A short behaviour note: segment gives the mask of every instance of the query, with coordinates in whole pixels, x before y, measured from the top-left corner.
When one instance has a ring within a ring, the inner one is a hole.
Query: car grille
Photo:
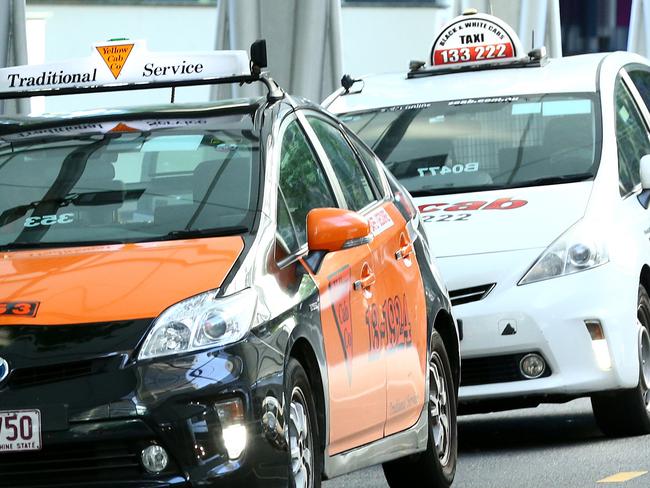
[[[481,300],[487,296],[496,285],[496,283],[492,283],[483,285],[450,291],[450,295],[451,301],[454,306],[472,302]]]
[[[79,444],[72,446],[51,446],[39,451],[16,453],[0,453],[0,486],[15,487],[70,486],[101,480],[143,480],[138,486],[150,486],[147,482],[148,477],[139,463],[140,446],[136,442],[105,441],[101,443]],[[151,479],[151,487],[157,482]]]
[[[78,362],[50,365],[42,367],[22,368],[15,370],[11,375],[9,382],[10,387],[17,387],[30,386],[70,379],[88,375],[93,372],[93,361],[82,361]]]
[[[520,353],[518,354],[466,359],[462,360],[461,386],[468,386],[529,380],[521,374],[519,364],[522,358],[529,353]],[[550,367],[547,362],[545,372],[539,377],[548,377],[552,373]]]

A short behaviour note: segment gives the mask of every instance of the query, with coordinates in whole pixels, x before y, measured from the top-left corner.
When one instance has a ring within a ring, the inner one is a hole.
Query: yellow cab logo
[[[96,48],[113,75],[117,80],[133,48],[134,44],[130,43],[131,44],[125,44],[105,46],[97,46]]]

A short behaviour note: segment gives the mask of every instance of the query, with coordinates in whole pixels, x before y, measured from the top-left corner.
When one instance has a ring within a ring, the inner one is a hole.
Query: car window
[[[367,149],[365,145],[358,142],[356,138],[351,136],[350,140],[352,144],[357,151],[375,184],[380,196],[383,198],[385,194],[381,173],[382,171],[378,165],[375,155]]]
[[[443,101],[407,106],[377,108],[366,112],[342,115],[343,122],[358,135],[411,193],[416,196],[549,184],[590,179],[597,173],[600,142],[600,120],[598,100],[593,93],[553,94],[544,94]]]
[[[647,108],[650,110],[650,72],[644,70],[636,69],[628,72],[629,75],[642,98]]]
[[[253,129],[251,113],[184,120],[175,125],[157,124],[150,120],[130,121],[128,126],[109,121],[101,121],[89,127],[62,125],[45,134],[39,131],[21,133],[14,142],[12,134],[3,135],[0,145],[0,246],[39,246],[87,244],[108,242],[141,242],[192,236],[196,233],[220,233],[251,228],[257,203],[259,175],[259,143]]]
[[[289,215],[297,235],[297,239],[290,251],[296,251],[298,247],[306,244],[306,218],[309,211],[315,208],[336,207],[336,203],[324,173],[297,121],[292,121],[284,133],[281,146],[279,186],[288,210],[288,215],[278,215],[278,221],[284,225],[284,229],[278,231],[283,237],[289,234],[287,219]]]
[[[295,227],[287,206],[286,201],[280,189],[277,198],[277,227],[278,237],[285,254],[291,253],[297,251],[300,247],[297,236]]]
[[[339,129],[318,118],[308,117],[309,121],[324,149],[336,175],[349,208],[355,211],[361,210],[375,200],[370,183],[354,152]]]
[[[650,154],[650,141],[647,129],[631,95],[621,80],[618,80],[615,93],[616,127],[616,133],[618,150],[619,174],[619,188],[622,196],[629,194],[640,182],[640,160],[643,155]]]

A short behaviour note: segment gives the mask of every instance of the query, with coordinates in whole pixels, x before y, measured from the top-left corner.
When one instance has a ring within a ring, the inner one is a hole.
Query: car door
[[[639,74],[632,73],[633,77],[629,77],[622,69],[615,86],[615,114],[617,149],[618,153],[619,189],[624,209],[622,217],[629,220],[630,228],[637,229],[637,233],[645,232],[650,224],[650,212],[639,204],[638,198],[631,198],[639,192],[641,187],[640,170],[640,158],[650,153],[650,133],[647,128],[650,120],[648,111],[640,94],[644,90],[637,90],[637,86],[643,88]],[[648,255],[648,248],[644,253]]]
[[[382,438],[385,421],[385,368],[382,363],[368,361],[367,334],[365,328],[365,318],[373,300],[375,287],[372,283],[373,264],[371,251],[367,243],[352,248],[326,254],[311,274],[319,290],[321,326],[327,365],[327,383],[326,400],[329,412],[329,454],[333,455]],[[327,176],[331,169],[321,164],[300,123],[294,118],[288,121],[281,130],[280,169],[278,197],[278,233],[281,238],[286,255],[304,255],[307,250],[306,215],[314,208],[339,207],[339,202],[335,195],[340,191],[336,181]]]
[[[407,429],[416,422],[422,409],[425,394],[426,316],[423,286],[413,246],[407,227],[407,222],[395,205],[376,171],[369,171],[368,163],[377,164],[375,160],[362,162],[341,127],[327,118],[314,113],[306,116],[325,152],[339,183],[348,208],[357,211],[369,219],[374,237],[369,245],[373,253],[374,271],[377,282],[376,289],[365,319],[365,323],[368,336],[368,360],[385,364],[386,370],[386,422],[384,436]]]

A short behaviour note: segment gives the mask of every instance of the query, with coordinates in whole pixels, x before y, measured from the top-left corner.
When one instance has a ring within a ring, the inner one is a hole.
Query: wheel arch
[[[326,444],[326,420],[325,389],[317,357],[313,347],[307,339],[303,337],[299,337],[292,345],[288,357],[297,360],[305,370],[314,394],[317,412],[316,413],[319,432],[319,441],[321,449],[325,450]]]
[[[641,270],[640,275],[639,282],[646,290],[650,295],[650,267],[648,264],[644,264]]]
[[[445,346],[452,369],[456,390],[460,385],[460,352],[457,332],[453,317],[444,308],[439,310],[433,323],[433,327],[440,335]]]

